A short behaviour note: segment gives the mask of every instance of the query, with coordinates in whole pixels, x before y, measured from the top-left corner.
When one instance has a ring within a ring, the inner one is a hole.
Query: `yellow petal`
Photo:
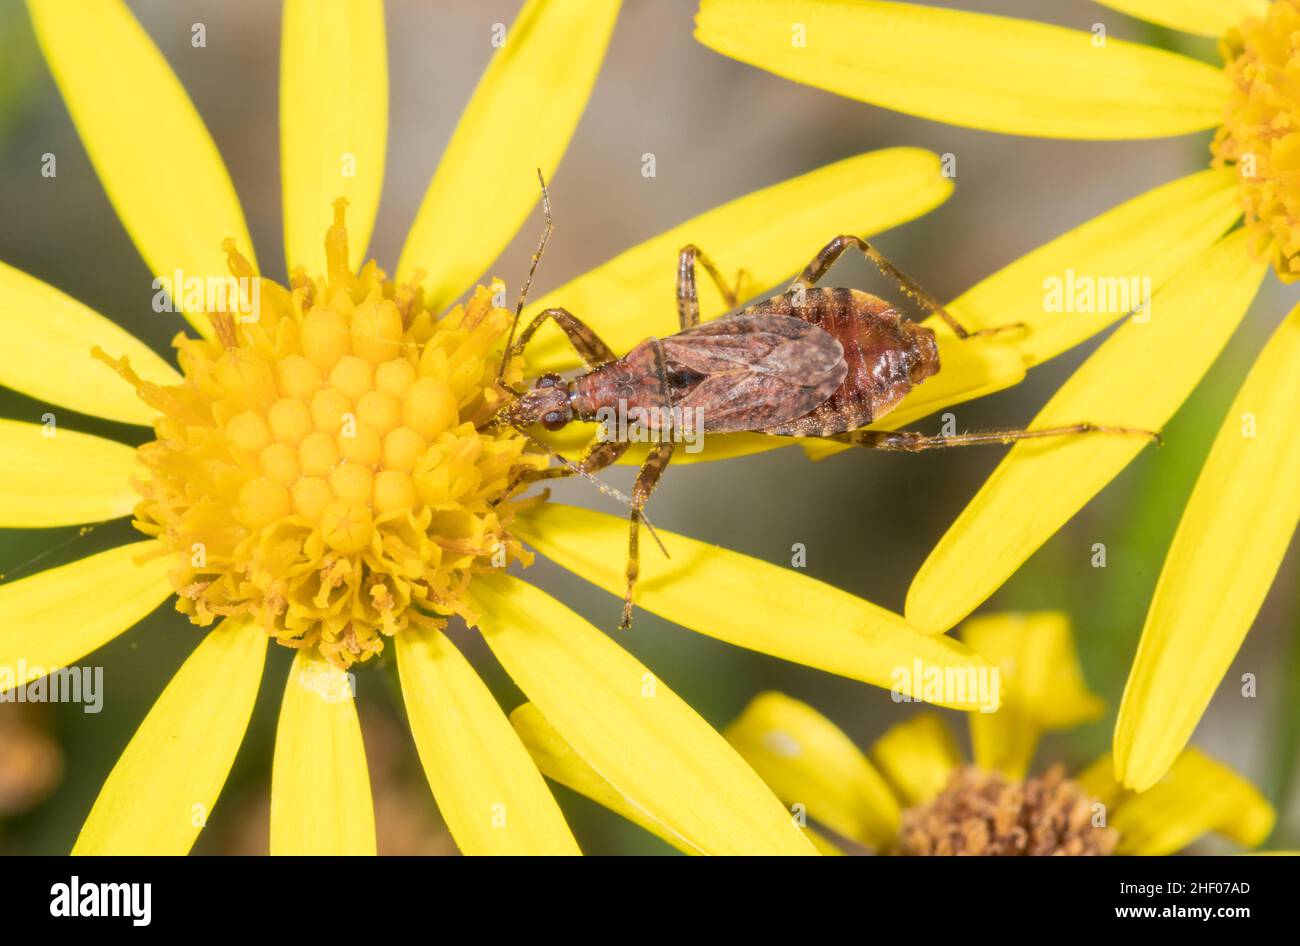
[[[1082,788],[1107,806],[1109,826],[1119,831],[1120,837],[1117,853],[1133,855],[1168,855],[1181,851],[1207,833],[1218,833],[1250,848],[1264,842],[1274,826],[1276,812],[1250,780],[1196,749],[1191,747],[1180,754],[1166,775],[1141,794],[1125,790],[1110,776],[1113,766],[1109,756],[1104,756],[1077,780]]]
[[[842,856],[845,852],[840,849],[836,844],[827,837],[813,829],[804,827],[804,832],[817,851],[824,856]]]
[[[1125,316],[1184,269],[1226,232],[1241,215],[1233,172],[1229,170],[1204,170],[1162,185],[1125,202],[1050,241],[976,284],[951,303],[951,309],[967,328],[980,329],[1020,322],[1030,327],[1025,337],[1005,336],[1022,352],[1028,365],[1037,365],[1079,344]],[[1064,306],[1070,299],[1078,303],[1085,284],[1094,288],[1098,312],[1077,311],[1078,305]],[[1053,310],[1057,298],[1049,295],[1059,288],[1062,306]]]
[[[977,713],[969,715],[975,764],[984,770],[1000,772],[1014,780],[1027,776],[1041,731],[1067,728],[1095,719],[1105,708],[1100,698],[1087,689],[1067,614],[1054,611],[1025,614],[1002,614],[972,619],[963,626],[961,639],[975,651],[997,664],[1007,685],[1001,708],[994,714]]]
[[[4,488],[0,492],[0,526],[15,528],[42,528],[108,520],[129,514],[140,498],[128,482],[135,468],[135,450],[116,442],[59,427],[57,414],[49,414],[45,423],[36,425],[0,418],[0,452],[6,468]]]
[[[896,838],[900,819],[899,803],[885,780],[843,731],[810,705],[771,690],[757,696],[723,734],[783,802],[844,837],[876,849],[886,848]]]
[[[1096,0],[1101,4],[1146,21],[1190,33],[1215,38],[1222,36],[1229,28],[1237,25],[1249,16],[1263,16],[1267,13],[1268,0]]]
[[[1146,321],[1131,319],[1117,329],[1059,390],[1028,427],[1033,429],[1085,422],[1159,431],[1208,370],[1249,306],[1262,277],[1264,264],[1249,259],[1246,230],[1237,230],[1206,251],[1154,295]],[[943,631],[957,623],[996,590],[1015,570],[1150,443],[1143,436],[1091,435],[1022,441],[1014,446],[922,565],[909,591],[905,612],[910,623],[923,630]]]
[[[687,854],[700,853],[666,825],[653,820],[618,792],[582,759],[531,703],[524,703],[510,714],[510,720],[538,766],[545,775],[629,820]],[[824,835],[806,826],[802,826],[803,832],[820,854],[837,857],[845,853]]]
[[[639,605],[680,625],[732,644],[897,691],[901,695],[966,709],[996,705],[997,691],[981,692],[975,682],[986,677],[990,664],[954,639],[921,635],[893,613],[805,575],[679,535],[658,530],[671,558],[667,560],[652,542],[643,542],[640,577],[634,598]],[[620,598],[624,594],[628,530],[625,520],[588,510],[548,503],[520,513],[513,529],[546,557]],[[928,692],[926,675],[955,673],[972,682],[965,692]]]
[[[416,269],[424,270],[428,304],[436,311],[448,305],[481,275],[515,234],[540,198],[537,168],[550,181],[583,112],[601,65],[619,9],[618,0],[529,0],[504,34],[504,42],[482,77],[438,165],[401,254],[397,272],[399,282],[409,279]]]
[[[563,306],[588,323],[614,351],[623,353],[648,336],[673,334],[680,329],[673,290],[678,251],[693,242],[712,258],[729,281],[744,269],[743,297],[749,299],[795,276],[832,237],[845,232],[869,236],[924,214],[950,196],[953,182],[942,175],[938,156],[919,148],[893,148],[852,157],[744,196],[698,216],[624,252],[530,305],[529,315],[551,306]],[[575,354],[552,324],[541,329],[527,351],[530,370],[558,370],[578,365]],[[728,307],[711,280],[702,275],[698,282],[702,320],[724,315]]]
[[[357,271],[365,257],[380,198],[383,177],[387,131],[388,84],[384,19],[381,0],[356,0],[346,3],[319,3],[314,0],[287,0],[283,10],[280,91],[281,160],[285,245],[289,271],[300,265],[310,274],[326,273],[324,234],[333,222],[332,202],[340,196],[349,200],[347,223],[351,268]]]
[[[401,686],[410,725],[428,781],[454,840],[464,854],[577,854],[581,853],[547,785],[492,695],[459,650],[439,630],[410,627],[395,638]]]
[[[703,0],[696,21],[696,38],[716,51],[787,78],[852,98],[949,124],[1013,134],[1086,139],[1146,138],[1180,134],[1211,127],[1220,122],[1227,89],[1220,71],[1183,56],[1107,37],[1099,45],[1093,34],[1035,22],[911,4],[846,0]]]
[[[469,594],[481,617],[480,627],[486,641],[512,678],[579,755],[621,794],[703,854],[815,854],[779,801],[718,733],[631,655],[566,607],[532,586],[502,573],[476,577]]]
[[[524,703],[510,714],[510,720],[524,745],[543,774],[631,821],[687,854],[701,853],[665,823],[657,820],[616,789],[593,769],[531,703]]]
[[[125,545],[20,579],[0,583],[0,692],[36,679],[51,670],[72,664],[138,623],[173,592],[166,576],[173,563],[166,557],[156,557],[137,565],[136,558],[161,551],[159,543],[152,540]]]
[[[200,642],[163,691],[109,775],[77,839],[73,854],[98,855],[111,854],[182,855],[188,853],[210,816],[244,736],[255,702],[265,660],[267,637],[263,629],[245,620],[230,619],[202,635]]]
[[[154,274],[172,281],[178,269],[187,278],[226,277],[229,272],[221,244],[226,237],[234,238],[240,251],[251,261],[253,249],[233,185],[209,133],[173,71],[148,36],[121,0],[82,4],[28,0],[36,35],[83,143],[119,218]],[[212,334],[207,316],[189,316],[200,333]]]
[[[874,742],[869,751],[870,759],[893,787],[904,807],[912,807],[929,802],[944,788],[952,772],[963,764],[961,753],[950,730],[939,716],[932,712],[924,712],[893,726]]]
[[[5,356],[0,361],[0,383],[31,397],[86,414],[134,424],[150,425],[157,415],[107,365],[90,355],[96,345],[114,357],[128,357],[132,368],[145,380],[164,385],[180,383],[180,376],[166,361],[113,322],[40,280],[0,263],[0,332],[5,340]]]
[[[1085,769],[1074,776],[1073,780],[1085,793],[1111,810],[1115,809],[1122,798],[1129,793],[1114,779],[1114,764],[1110,753],[1105,753]]]
[[[273,855],[372,855],[376,853],[374,814],[367,765],[354,699],[355,677],[326,662],[313,648],[304,648],[297,651],[286,685],[276,735],[271,787],[270,850]]]
[[[1115,746],[1119,774],[1125,784],[1140,790],[1156,782],[1186,743],[1237,652],[1270,587],[1300,521],[1300,391],[1300,309],[1290,312],[1262,351],[1228,413],[1193,490],[1165,562],[1150,609],[1117,720]]]

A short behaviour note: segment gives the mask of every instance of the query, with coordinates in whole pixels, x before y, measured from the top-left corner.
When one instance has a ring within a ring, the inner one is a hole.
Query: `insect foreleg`
[[[553,321],[563,332],[575,350],[590,369],[615,360],[616,356],[606,343],[589,327],[565,308],[556,307],[544,310],[535,316],[511,347],[510,356],[518,356],[536,332],[547,320]]]
[[[633,505],[630,516],[629,549],[626,575],[627,583],[620,626],[624,630],[630,628],[632,619],[633,593],[639,573],[639,526],[644,517],[643,508],[654,489],[675,448],[675,441],[667,440],[653,445],[638,475],[632,494]]]
[[[831,240],[817,255],[791,285],[790,291],[810,288],[823,277],[838,258],[851,247],[856,248],[885,275],[893,279],[907,295],[926,309],[942,318],[960,339],[992,335],[1011,330],[1025,330],[1022,322],[975,331],[968,330],[934,297],[895,266],[866,241],[854,235],[840,235]]]
[[[1124,436],[1140,436],[1161,443],[1159,433],[1147,430],[1082,422],[1074,424],[1038,429],[1007,428],[951,435],[926,435],[912,431],[882,431],[862,430],[830,435],[825,438],[839,442],[874,449],[911,452],[950,447],[1011,443],[1016,441],[1049,437],[1085,435],[1095,433]]]
[[[734,287],[727,284],[716,264],[695,245],[691,244],[681,249],[679,256],[676,293],[680,328],[684,330],[700,323],[700,312],[696,282],[696,264],[702,265],[721,293],[729,309],[735,309],[739,304],[742,287],[747,275],[745,270],[738,271]]]
[[[597,438],[589,442],[575,462],[576,470],[566,466],[553,467],[543,470],[525,470],[516,481],[516,485],[570,476],[576,472],[594,474],[616,463],[631,446],[630,442],[608,441]]]

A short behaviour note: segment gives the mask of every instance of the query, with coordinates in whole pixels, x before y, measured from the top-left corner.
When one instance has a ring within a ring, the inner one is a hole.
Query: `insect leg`
[[[532,483],[572,475],[576,472],[593,474],[601,471],[617,462],[631,446],[630,442],[618,441],[605,441],[597,438],[588,443],[575,463],[576,470],[566,466],[553,467],[542,470],[525,470],[515,482],[515,486],[522,483]]]
[[[510,357],[519,355],[538,329],[548,320],[552,321],[562,330],[572,346],[590,369],[615,360],[616,356],[606,343],[589,327],[565,308],[556,307],[544,310],[534,317],[509,350]]]
[[[934,297],[890,262],[865,240],[853,235],[840,235],[831,240],[817,255],[791,285],[790,291],[810,288],[823,277],[838,258],[851,247],[856,248],[884,274],[894,280],[909,297],[944,320],[959,338],[964,339],[992,335],[1011,330],[1024,330],[1024,323],[1016,323],[970,332]]]
[[[843,443],[874,449],[911,452],[950,447],[1010,443],[1015,441],[1048,437],[1099,434],[1146,437],[1159,444],[1161,440],[1159,433],[1141,429],[1081,422],[1074,424],[1037,429],[1006,428],[945,436],[941,435],[931,436],[912,431],[882,431],[862,430],[830,435],[825,438]]]
[[[633,491],[633,504],[630,516],[629,548],[627,568],[627,584],[620,626],[623,631],[630,628],[632,620],[633,592],[639,573],[639,526],[643,518],[643,508],[670,459],[675,447],[675,441],[667,440],[655,444],[650,450],[637,478]]]
[[[715,263],[692,243],[680,249],[676,293],[680,327],[683,331],[700,323],[700,314],[696,283],[696,262],[703,266],[721,293],[730,310],[736,308],[740,301],[740,291],[748,275],[744,269],[738,271],[734,287],[727,285]]]

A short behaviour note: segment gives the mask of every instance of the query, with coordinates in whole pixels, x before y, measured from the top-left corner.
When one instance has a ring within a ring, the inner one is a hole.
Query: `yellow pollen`
[[[1225,120],[1216,135],[1211,148],[1215,166],[1235,165],[1247,225],[1255,234],[1254,248],[1259,257],[1269,259],[1279,276],[1287,282],[1300,278],[1300,0],[1274,0],[1264,17],[1251,17],[1229,32],[1220,45],[1231,87]]]
[[[504,546],[508,560],[530,560],[507,529],[517,509],[520,473],[546,467],[546,456],[526,451],[527,440],[511,428],[481,430],[509,396],[494,384],[511,313],[492,305],[489,291],[480,286],[468,303],[437,319],[424,308],[418,284],[396,288],[371,261],[357,275],[348,271],[342,200],[326,237],[327,275],[311,278],[297,270],[288,289],[263,279],[256,322],[210,312],[220,330],[213,340],[176,337],[184,383],[168,388],[141,381],[125,360],[110,362],[157,411],[156,439],[138,449],[143,470],[135,525],[174,555],[178,609],[205,627],[223,616],[249,614],[275,639],[291,647],[312,646],[343,668],[382,651],[384,639],[411,625],[439,626],[453,613],[473,619],[462,596],[473,574],[501,565],[498,549]],[[249,274],[249,263],[226,243],[232,272]],[[522,371],[516,362],[506,371],[506,383],[517,387]]]

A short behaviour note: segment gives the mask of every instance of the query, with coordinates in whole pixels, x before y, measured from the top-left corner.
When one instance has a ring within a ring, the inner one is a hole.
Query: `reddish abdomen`
[[[793,305],[794,291],[747,308],[746,313],[766,312],[792,316],[824,329],[842,344],[848,371],[840,387],[816,409],[794,420],[764,432],[790,436],[822,436],[861,428],[891,410],[911,389],[908,352],[910,343],[901,326],[899,314],[883,300],[866,292],[845,288],[810,288],[802,293],[802,305]]]

